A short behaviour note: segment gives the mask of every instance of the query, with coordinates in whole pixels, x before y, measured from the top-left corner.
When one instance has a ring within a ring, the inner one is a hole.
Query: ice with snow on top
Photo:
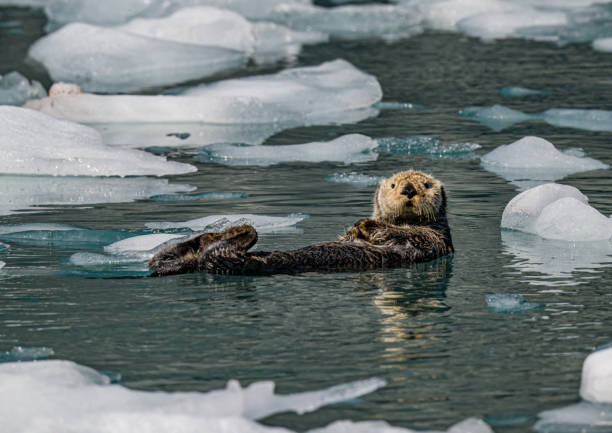
[[[326,177],[324,180],[331,183],[341,183],[353,185],[358,186],[370,186],[377,185],[385,178],[380,176],[373,176],[365,174],[354,172],[348,173],[335,173]]]
[[[44,65],[54,81],[64,81],[76,83],[87,91],[106,92],[126,92],[173,84],[201,78],[237,68],[245,64],[247,57],[243,52],[223,48],[177,42],[133,34],[114,28],[100,27],[82,23],[69,24],[38,40],[30,47],[29,55]]]
[[[593,41],[592,45],[595,50],[606,52],[612,52],[612,37],[608,38],[600,38]]]
[[[3,157],[0,163],[0,174],[68,176],[100,176],[161,175],[186,173],[198,170],[193,165],[169,161],[163,157],[155,156],[149,153],[132,149],[113,148],[103,143],[101,135],[92,128],[68,121],[58,119],[43,113],[33,110],[9,106],[0,106],[0,144],[3,150]]]
[[[520,295],[518,294],[490,294],[485,296],[485,301],[489,310],[497,313],[508,314],[521,314],[530,311],[542,308],[543,304],[529,302]]]
[[[535,234],[546,239],[581,242],[600,241],[609,240],[612,236],[612,219],[608,218],[587,204],[588,199],[575,188],[556,184],[545,184],[528,190],[521,193],[512,199],[505,208],[502,216],[501,227]]]
[[[533,428],[540,433],[565,432],[570,433],[601,432],[608,431],[612,422],[612,347],[608,345],[588,355],[583,364],[580,391],[580,395],[583,401],[577,404],[562,408],[542,412],[538,414],[539,419]]]
[[[522,181],[554,181],[575,173],[609,168],[608,165],[592,158],[584,157],[581,152],[574,149],[569,149],[563,152],[557,150],[553,144],[546,140],[539,137],[528,136],[507,145],[502,145],[481,157],[481,163],[484,168],[520,186]]]
[[[527,88],[514,86],[508,86],[500,89],[499,94],[504,97],[515,98],[531,96],[542,96],[547,95],[546,91]]]
[[[359,70],[344,60],[338,59],[313,66],[287,69],[275,74],[263,75],[221,81],[185,89],[178,94],[153,96],[139,95],[101,95],[72,93],[55,95],[42,99],[28,102],[27,106],[54,116],[88,124],[98,124],[106,139],[113,143],[124,144],[135,142],[141,145],[158,145],[171,143],[176,146],[190,146],[224,142],[237,142],[259,144],[267,137],[286,128],[318,124],[353,123],[379,113],[372,106],[382,99],[382,90],[376,78]],[[167,134],[175,132],[190,134],[184,140]]]
[[[31,99],[37,99],[47,97],[47,92],[38,81],[30,81],[16,70],[0,77],[0,105],[15,105],[19,106]]]
[[[285,217],[272,216],[248,214],[231,214],[227,215],[211,215],[199,218],[181,222],[149,222],[144,225],[151,229],[166,229],[187,228],[193,231],[222,231],[232,226],[244,224],[251,224],[258,232],[272,232],[277,230],[295,226],[299,222],[307,218],[307,215],[299,214],[292,214]]]
[[[250,146],[230,144],[214,144],[203,148],[197,159],[202,162],[215,162],[227,165],[242,166],[252,165],[261,166],[266,166],[283,163],[298,162],[309,162],[313,163],[326,161],[347,164],[377,160],[378,154],[374,151],[378,145],[376,141],[366,136],[359,134],[348,134],[328,142],[316,142],[300,144],[283,145]]]

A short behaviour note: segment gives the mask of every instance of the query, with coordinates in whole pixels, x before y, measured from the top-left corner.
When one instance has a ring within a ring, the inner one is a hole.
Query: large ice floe
[[[248,214],[231,214],[227,215],[211,215],[199,218],[181,222],[149,222],[144,225],[151,229],[188,229],[194,231],[221,231],[231,226],[245,224],[249,224],[255,227],[258,232],[272,232],[293,227],[297,223],[307,218],[307,215],[301,214],[292,214],[284,217]]]
[[[274,393],[274,382],[256,382],[244,388],[235,380],[230,380],[225,388],[206,392],[153,392],[133,390],[111,382],[110,378],[88,367],[64,360],[48,360],[32,362],[8,362],[0,364],[0,394],[7,397],[0,407],[0,417],[3,421],[3,429],[12,433],[46,433],[60,431],[67,433],[165,433],[169,432],[194,433],[253,433],[276,432],[293,433],[283,427],[269,427],[255,422],[273,414],[291,411],[300,414],[312,412],[326,405],[350,401],[375,391],[385,385],[385,380],[374,378],[347,383],[320,390],[284,395]],[[313,433],[341,433],[349,431],[359,433],[415,433],[415,430],[393,427],[382,421],[351,422],[342,420],[308,432]],[[446,433],[492,433],[491,428],[481,420],[469,418],[449,428]]]
[[[529,114],[500,105],[494,105],[487,107],[475,106],[467,107],[459,111],[460,116],[473,119],[496,131],[500,131],[517,123],[532,120],[542,120],[554,126],[573,128],[594,131],[612,131],[612,111],[592,109],[550,109],[540,113]]]
[[[170,185],[168,180],[142,177],[124,177],[129,176],[176,174],[196,171],[195,166],[170,161],[146,152],[130,149],[113,148],[104,144],[99,133],[91,128],[52,117],[36,111],[10,106],[0,106],[0,144],[4,155],[0,163],[0,192],[3,199],[0,205],[0,214],[7,214],[17,210],[31,210],[40,205],[82,205],[100,203],[131,201],[159,194],[190,191],[195,188],[185,185]]]
[[[543,183],[561,179],[573,173],[609,168],[608,165],[592,158],[585,157],[581,149],[568,149],[564,151],[557,150],[553,144],[543,138],[528,136],[510,144],[500,146],[481,157],[481,163],[484,168],[510,181],[521,189]]]
[[[588,198],[576,188],[570,186],[549,183],[532,188],[519,194],[508,203],[502,214],[501,228],[516,230],[534,234],[546,239],[578,242],[607,241],[612,237],[612,219],[605,216],[592,207],[588,205]]]
[[[39,82],[35,81],[30,81],[16,70],[0,77],[0,105],[23,105],[27,100],[34,99],[43,98],[47,96],[47,92]]]
[[[570,433],[584,433],[607,432],[612,424],[612,347],[607,345],[588,355],[583,364],[580,391],[580,396],[584,401],[564,408],[545,411],[540,413],[538,421],[533,428],[540,433],[553,433],[557,432]]]
[[[228,144],[211,145],[204,148],[198,157],[200,162],[215,162],[228,165],[254,165],[263,166],[291,162],[321,162],[326,161],[347,164],[377,160],[378,154],[374,151],[378,145],[376,141],[366,136],[359,134],[348,134],[328,142],[317,142],[289,145],[251,146]]]
[[[184,89],[174,95],[147,96],[143,95],[96,95],[74,91],[55,95],[51,87],[51,97],[28,102],[27,106],[61,118],[94,125],[101,130],[106,141],[113,144],[132,144],[137,146],[166,145],[192,147],[215,143],[236,143],[259,144],[274,133],[287,128],[306,125],[355,122],[379,113],[372,106],[382,98],[382,90],[376,78],[359,70],[346,61],[338,59],[316,66],[287,69],[275,74],[254,76],[245,78],[226,80]]]

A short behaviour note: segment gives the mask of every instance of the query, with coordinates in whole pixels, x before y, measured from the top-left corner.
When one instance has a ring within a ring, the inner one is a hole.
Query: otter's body
[[[313,244],[296,250],[248,253],[257,240],[257,233],[251,225],[245,225],[231,228],[222,233],[205,233],[170,247],[154,256],[149,265],[156,276],[195,272],[237,275],[291,274],[316,271],[323,272],[353,271],[399,267],[430,260],[453,252],[452,240],[446,216],[446,198],[443,186],[439,181],[418,171],[410,171],[397,174],[381,183],[375,196],[373,217],[360,220],[338,241]]]

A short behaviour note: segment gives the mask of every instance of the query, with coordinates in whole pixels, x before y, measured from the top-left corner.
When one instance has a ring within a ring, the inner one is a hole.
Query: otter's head
[[[414,170],[397,173],[381,182],[375,194],[373,218],[392,224],[399,225],[411,224],[426,225],[445,219],[446,215],[446,197],[443,185],[440,181],[431,176]]]

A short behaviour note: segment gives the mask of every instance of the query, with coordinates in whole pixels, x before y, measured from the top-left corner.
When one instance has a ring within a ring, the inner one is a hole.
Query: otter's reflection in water
[[[504,252],[515,257],[514,261],[508,266],[518,270],[530,278],[524,281],[534,285],[555,286],[572,286],[586,283],[593,280],[600,269],[612,266],[612,245],[609,241],[587,242],[572,242],[549,240],[533,235],[521,232],[502,230],[501,235]]]
[[[436,260],[419,264],[392,272],[368,273],[361,277],[361,289],[374,292],[373,303],[381,311],[382,339],[385,345],[386,368],[399,366],[407,361],[443,356],[443,351],[429,350],[430,347],[439,344],[440,336],[446,334],[444,322],[439,319],[450,308],[445,301],[446,296],[445,292],[452,274],[452,256],[445,256]]]

